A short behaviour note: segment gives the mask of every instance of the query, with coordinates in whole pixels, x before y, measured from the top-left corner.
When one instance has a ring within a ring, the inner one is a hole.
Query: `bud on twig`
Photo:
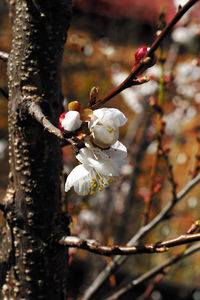
[[[135,63],[132,69],[133,70],[137,68],[140,63],[143,63],[144,67],[139,71],[138,75],[142,74],[146,69],[154,65],[157,59],[155,53],[153,53],[151,57],[147,56],[148,57],[144,57],[147,55],[150,48],[145,46],[138,48],[136,52],[135,53]]]
[[[96,101],[99,91],[99,87],[93,87],[90,92],[89,101],[91,106],[92,105],[96,103]]]

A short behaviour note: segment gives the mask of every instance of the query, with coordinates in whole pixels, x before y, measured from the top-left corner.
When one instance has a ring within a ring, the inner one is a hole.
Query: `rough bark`
[[[60,188],[60,181],[62,166],[62,160],[60,146],[58,138],[44,130],[42,126],[28,114],[28,106],[32,103],[38,103],[46,117],[56,126],[62,109],[61,77],[61,63],[63,50],[71,15],[71,0],[10,0],[10,12],[13,28],[12,50],[9,56],[8,65],[9,93],[9,137],[10,179],[8,193],[6,198],[7,204],[5,215],[10,233],[7,228],[6,236],[10,241],[1,245],[4,249],[10,245],[9,249],[2,254],[2,260],[8,259],[10,268],[6,275],[6,280],[2,289],[3,297],[18,299],[66,299],[67,287],[67,250],[55,241],[67,231],[68,225],[67,217],[63,215],[60,206],[61,193]]]

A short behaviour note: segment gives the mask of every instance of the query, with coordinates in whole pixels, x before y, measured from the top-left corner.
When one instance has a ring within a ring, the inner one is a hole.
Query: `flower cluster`
[[[111,182],[115,181],[115,177],[119,175],[121,167],[125,162],[124,159],[127,155],[127,150],[125,146],[118,141],[119,133],[119,127],[125,124],[127,120],[123,113],[117,109],[113,108],[103,108],[94,110],[92,116],[90,113],[90,120],[87,121],[88,127],[88,134],[83,134],[85,147],[80,149],[76,157],[80,164],[74,168],[68,176],[65,186],[65,192],[69,191],[73,186],[76,193],[80,195],[86,195],[90,193],[92,195],[97,189],[101,191],[104,187],[108,186]],[[71,110],[65,113],[60,116],[59,127],[61,130],[72,131],[79,129],[82,124],[80,112]]]

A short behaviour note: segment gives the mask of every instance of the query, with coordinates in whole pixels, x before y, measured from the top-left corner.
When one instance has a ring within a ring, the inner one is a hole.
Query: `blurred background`
[[[71,233],[80,237],[96,239],[103,243],[111,245],[119,243],[125,245],[143,224],[145,200],[148,196],[151,170],[156,151],[157,113],[150,103],[158,98],[160,78],[164,67],[164,102],[162,106],[165,131],[162,137],[163,145],[170,149],[169,160],[173,167],[174,177],[177,184],[177,191],[181,190],[187,182],[200,171],[200,127],[199,122],[200,100],[200,17],[200,3],[188,12],[162,44],[162,48],[157,51],[158,61],[156,65],[149,69],[146,73],[151,79],[148,83],[130,88],[114,98],[105,106],[119,108],[127,117],[129,121],[121,130],[121,140],[128,148],[127,164],[122,168],[122,174],[115,184],[93,196],[80,198],[71,190],[67,195],[63,194],[63,208],[72,215]],[[187,1],[169,0],[123,0],[75,0],[73,4],[73,16],[64,53],[62,73],[62,85],[65,102],[76,100],[80,101],[83,107],[87,105],[90,91],[93,86],[99,87],[100,98],[123,81],[132,69],[134,62],[134,53],[139,46],[150,46],[159,30],[173,17],[179,5]],[[199,268],[200,254],[197,253],[171,268],[160,282],[159,279],[151,293],[147,291],[148,282],[119,299],[191,299],[200,300],[200,272]],[[187,231],[192,222],[200,218],[199,198],[200,190],[197,185],[175,208],[170,219],[164,221],[149,233],[141,242],[149,243],[174,237]],[[77,299],[96,277],[101,270],[109,263],[109,259],[80,250],[70,249],[70,267],[71,299]],[[178,254],[184,247],[177,247],[164,254],[140,255],[129,257],[127,261],[107,283],[105,288],[95,296],[94,300],[103,299],[106,292],[110,291],[154,267],[173,254]],[[7,135],[7,101],[3,94],[7,89],[6,64],[0,61],[0,88],[4,90],[0,94],[0,197],[2,200],[7,184],[8,172]],[[159,158],[154,179],[154,189],[150,214],[151,220],[168,201],[172,200],[172,187],[169,181],[169,172],[164,160]],[[12,36],[6,1],[0,0],[0,50],[10,52]],[[76,164],[73,152],[70,147],[63,147],[64,172],[63,183],[66,176]]]

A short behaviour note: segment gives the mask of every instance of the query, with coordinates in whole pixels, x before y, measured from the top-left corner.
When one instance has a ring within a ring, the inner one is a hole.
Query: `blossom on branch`
[[[127,120],[123,113],[117,109],[113,108],[102,108],[94,111],[94,118],[89,122],[89,126],[91,133],[91,138],[93,143],[97,146],[104,149],[109,147],[115,143],[118,139],[119,135],[119,132],[118,127],[120,127],[124,125],[127,121]]]
[[[127,150],[125,146],[121,143],[118,140],[113,146],[106,150],[101,149],[93,146],[89,143],[87,143],[87,147],[80,149],[78,154],[76,157],[81,164],[73,169],[69,175],[66,182],[65,187],[66,193],[73,186],[76,193],[80,195],[86,195],[90,193],[92,195],[96,189],[102,191],[104,187],[108,186],[111,182],[115,181],[115,177],[119,175],[121,167],[126,162],[123,160],[127,155]]]
[[[74,131],[80,128],[82,123],[82,122],[80,118],[80,113],[77,111],[68,111],[61,114],[59,120],[59,129],[62,131],[67,131],[69,132]]]
[[[93,194],[96,189],[102,191],[104,187],[108,186],[111,182],[115,181],[115,177],[119,175],[121,167],[125,163],[124,159],[127,155],[127,150],[125,146],[118,141],[119,133],[119,127],[125,124],[127,120],[123,113],[117,109],[111,108],[101,108],[103,109],[98,109],[93,112],[93,119],[88,122],[89,134],[84,137],[85,147],[80,149],[76,157],[81,164],[72,170],[67,179],[65,186],[65,192],[69,191],[71,187],[74,187],[75,192],[81,195]]]

